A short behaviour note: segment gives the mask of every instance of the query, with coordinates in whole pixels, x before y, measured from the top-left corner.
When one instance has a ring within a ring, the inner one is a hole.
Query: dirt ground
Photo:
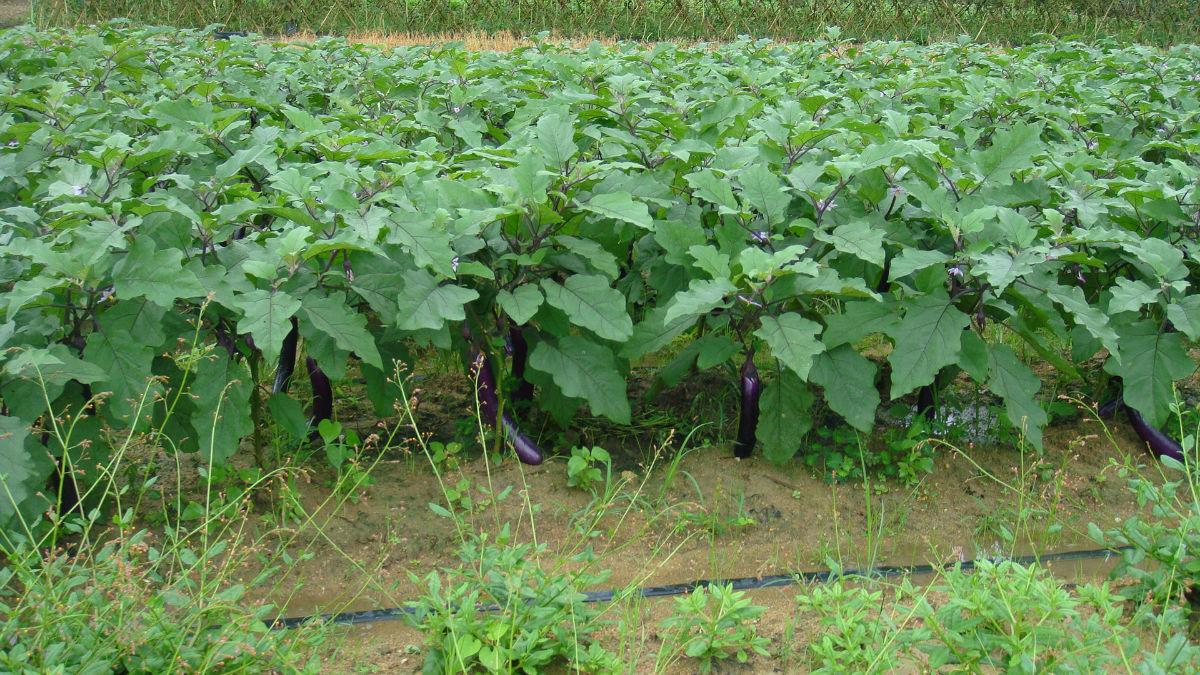
[[[1085,414],[1046,432],[1044,454],[1020,453],[1012,446],[939,448],[934,472],[912,487],[893,482],[831,484],[796,460],[777,467],[758,454],[746,460],[733,459],[728,442],[684,444],[681,431],[651,427],[644,437],[605,437],[606,429],[575,431],[570,443],[602,445],[613,454],[612,491],[605,505],[589,491],[566,485],[569,445],[543,449],[560,454],[534,468],[506,459],[496,466],[476,451],[441,469],[446,486],[466,485],[476,508],[458,509],[470,531],[494,533],[510,524],[516,541],[535,541],[548,547],[538,562],[548,570],[590,545],[611,577],[602,590],[827,570],[830,559],[846,569],[947,563],[986,556],[1040,554],[1098,548],[1086,535],[1089,521],[1107,530],[1137,510],[1115,462],[1133,461],[1155,471],[1136,436],[1121,419],[1104,428]],[[460,564],[455,554],[461,539],[451,520],[435,513],[429,504],[447,505],[442,487],[410,439],[382,453],[373,469],[374,484],[339,509],[318,508],[330,493],[333,473],[315,468],[294,490],[309,512],[318,512],[321,535],[291,542],[286,548],[295,560],[311,554],[278,582],[281,593],[256,598],[280,606],[287,617],[399,607],[423,592],[409,577]],[[804,672],[803,648],[820,627],[795,611],[796,586],[749,591],[754,603],[767,607],[758,631],[771,639],[774,657],[741,664],[728,660],[716,672]],[[422,636],[397,620],[349,627],[339,634],[336,666],[350,672],[363,668],[389,672],[420,672]],[[675,603],[669,596],[611,612],[627,625],[605,629],[613,642],[636,636],[629,672],[651,672],[661,645],[658,623],[669,615]],[[436,438],[448,440],[469,404],[460,376],[436,375],[421,383],[419,423]],[[691,402],[701,417],[721,400],[694,405],[717,384],[701,375],[659,395],[659,402]],[[338,417],[364,437],[381,428],[349,388],[340,399]],[[1102,580],[1113,560],[1053,564],[1055,574],[1069,583]],[[692,673],[696,665],[686,658],[668,673]],[[1005,543],[999,533],[1003,526],[1016,531],[1016,545]],[[689,412],[676,408],[666,418],[687,424]],[[508,496],[485,503],[511,486]]]
[[[26,0],[0,0],[0,28],[15,26],[28,22],[30,15],[30,3]]]

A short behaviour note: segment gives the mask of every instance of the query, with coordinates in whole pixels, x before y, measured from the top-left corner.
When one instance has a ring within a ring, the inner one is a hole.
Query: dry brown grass
[[[528,47],[534,44],[530,39],[505,31],[491,34],[480,31],[460,33],[417,34],[411,33],[386,33],[378,31],[352,33],[344,37],[351,43],[377,45],[387,47],[403,47],[419,45],[436,45],[451,42],[463,42],[466,50],[483,51],[508,52],[520,47]],[[570,39],[571,43],[576,46],[585,46],[596,40],[607,47],[616,44],[617,40],[610,36],[587,36],[589,37]],[[314,33],[302,32],[286,37],[287,42],[312,42],[319,38]],[[549,42],[562,43],[569,40],[561,36],[550,35]]]

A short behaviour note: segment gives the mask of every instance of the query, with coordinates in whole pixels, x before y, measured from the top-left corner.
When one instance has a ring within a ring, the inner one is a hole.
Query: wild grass
[[[952,40],[963,34],[974,40],[1002,44],[1024,43],[1051,35],[1093,39],[1108,37],[1159,45],[1196,41],[1200,28],[1194,20],[1195,5],[1187,0],[1120,0],[1049,0],[1045,2],[949,0],[921,3],[904,0],[658,0],[372,0],[368,2],[287,2],[222,0],[200,3],[180,3],[163,0],[33,0],[33,15],[39,27],[85,25],[125,16],[147,23],[199,28],[213,24],[269,35],[286,35],[301,31],[317,34],[404,36],[488,35],[529,36],[545,31],[574,41],[595,36],[638,41],[725,41],[744,35],[790,41],[820,38],[828,26],[841,26],[843,37],[855,40],[907,40],[922,43]]]

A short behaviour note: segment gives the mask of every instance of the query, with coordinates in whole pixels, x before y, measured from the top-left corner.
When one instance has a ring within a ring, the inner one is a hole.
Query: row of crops
[[[83,474],[104,461],[105,435],[160,427],[179,450],[223,462],[266,418],[303,426],[301,401],[253,386],[268,379],[294,326],[314,363],[335,381],[356,368],[379,415],[393,409],[393,367],[417,349],[482,350],[512,391],[536,386],[535,405],[565,424],[579,411],[629,423],[629,367],[675,343],[656,376],[669,385],[697,369],[736,369],[752,358],[762,378],[756,438],[767,457],[782,463],[795,453],[818,403],[860,430],[873,428],[877,409],[961,370],[1002,399],[1007,418],[1038,447],[1047,417],[1028,353],[1086,389],[1120,377],[1126,402],[1156,426],[1167,420],[1174,382],[1193,372],[1186,341],[1200,339],[1200,101],[1200,49],[1047,43],[990,52],[968,44],[832,43],[592,48],[576,51],[544,44],[509,54],[469,53],[453,47],[380,50],[333,40],[295,47],[247,39],[214,42],[207,33],[113,26],[80,32],[12,30],[0,37],[0,453],[9,499],[0,499],[0,520],[45,509],[39,492],[63,452]],[[39,429],[53,424],[70,433],[67,447],[43,447]],[[866,338],[885,346],[886,360],[861,354]],[[96,415],[76,415],[94,395],[104,399]]]

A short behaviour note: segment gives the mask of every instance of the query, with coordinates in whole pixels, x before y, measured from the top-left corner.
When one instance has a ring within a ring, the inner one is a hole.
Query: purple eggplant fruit
[[[333,408],[333,397],[331,383],[327,376],[320,368],[316,360],[311,357],[306,357],[306,364],[313,393],[312,415],[311,424],[314,429],[323,420],[332,418]]]
[[[1160,459],[1165,456],[1170,457],[1181,463],[1185,463],[1185,456],[1182,446],[1174,439],[1164,432],[1148,423],[1139,411],[1125,404],[1121,395],[1098,407],[1097,413],[1099,417],[1108,419],[1113,416],[1118,408],[1125,412],[1135,432],[1147,445],[1148,452],[1156,458]]]
[[[1170,457],[1181,463],[1186,463],[1184,452],[1181,445],[1167,434],[1151,425],[1146,421],[1139,411],[1127,405],[1122,404],[1132,426],[1137,434],[1147,445],[1148,451],[1157,458]]]
[[[508,440],[512,445],[520,461],[529,465],[538,465],[542,463],[543,457],[540,449],[532,439],[521,431],[512,417],[507,412],[502,415],[502,424]]]
[[[475,389],[481,415],[490,426],[496,426],[496,419],[500,408],[496,382],[489,359],[483,351],[477,351],[472,359],[471,374],[475,382]],[[513,447],[520,461],[532,465],[540,464],[543,460],[542,452],[533,441],[520,430],[515,420],[506,411],[500,421],[506,438]]]
[[[510,354],[512,358],[512,367],[511,371],[512,377],[519,383],[513,395],[513,401],[530,402],[533,397],[533,384],[525,378],[525,372],[527,360],[528,346],[520,326],[515,326],[507,333],[506,344],[510,346]]]
[[[920,388],[918,395],[916,413],[924,417],[926,421],[933,422],[936,418],[936,407],[935,402],[934,389],[932,385],[927,385]]]
[[[737,441],[734,448],[734,455],[739,458],[750,457],[756,441],[756,432],[759,415],[759,401],[762,389],[762,384],[753,361],[753,350],[747,357],[740,371],[741,397],[741,410]]]
[[[1098,417],[1105,419],[1111,418],[1116,413],[1117,409],[1122,403],[1122,399],[1117,397],[1100,406],[1097,411]]]
[[[298,326],[296,318],[292,317],[291,321],[292,327],[283,342],[271,394],[276,394],[287,389],[294,370],[298,338]]]

